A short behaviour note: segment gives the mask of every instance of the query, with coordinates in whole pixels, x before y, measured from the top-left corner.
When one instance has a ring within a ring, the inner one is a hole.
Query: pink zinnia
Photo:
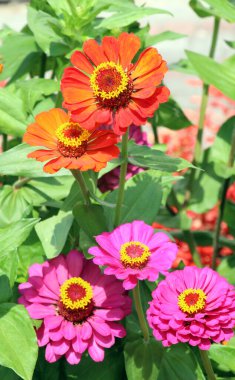
[[[185,267],[183,270],[179,270],[171,273],[161,282],[153,293],[153,299],[147,312],[148,321],[153,330],[153,334],[157,340],[161,340],[164,346],[170,346],[179,342],[187,342],[193,346],[197,346],[203,350],[209,350],[212,341],[218,343],[229,340],[234,334],[233,329],[235,325],[235,289],[222,277],[210,268]]]
[[[142,221],[134,221],[134,222],[121,225],[109,233],[105,232],[95,238],[99,246],[90,248],[89,253],[95,256],[93,260],[95,264],[108,266],[104,270],[104,274],[114,275],[119,279],[124,280],[123,285],[125,289],[133,289],[137,284],[138,280],[144,280],[155,281],[158,277],[159,273],[166,274],[171,267],[177,253],[177,245],[170,241],[169,236],[162,232],[155,233],[153,228]]]
[[[21,284],[19,290],[22,296],[18,301],[26,307],[32,319],[42,319],[43,323],[37,331],[38,342],[39,346],[46,346],[46,361],[55,362],[64,354],[69,364],[78,364],[85,350],[87,350],[92,359],[98,362],[104,360],[104,348],[110,348],[115,342],[115,337],[121,338],[125,336],[125,328],[117,322],[131,312],[131,300],[123,291],[122,283],[117,280],[114,276],[110,277],[102,274],[98,266],[94,265],[91,260],[86,260],[80,252],[73,250],[67,256],[61,255],[42,264],[35,264],[30,267],[28,282]]]

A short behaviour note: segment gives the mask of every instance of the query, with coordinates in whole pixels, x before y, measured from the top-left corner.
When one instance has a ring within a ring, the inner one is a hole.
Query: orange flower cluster
[[[110,37],[104,37],[101,45],[92,39],[85,42],[83,46],[83,52],[77,50],[72,54],[71,59],[73,67],[65,68],[61,83],[61,89],[64,100],[63,105],[69,112],[68,114],[60,109],[53,109],[35,116],[36,121],[29,126],[24,136],[24,142],[34,146],[38,146],[46,148],[37,150],[29,154],[28,158],[34,158],[39,161],[48,161],[44,166],[44,171],[51,173],[57,172],[60,168],[75,169],[83,171],[90,170],[99,171],[106,166],[108,161],[119,156],[119,150],[115,145],[118,141],[119,136],[126,132],[127,128],[132,124],[139,126],[146,122],[148,117],[152,117],[159,104],[168,100],[169,90],[163,86],[159,86],[167,69],[166,63],[154,48],[149,48],[143,51],[134,64],[132,60],[140,48],[140,39],[133,34],[123,33],[118,38]],[[109,129],[103,130],[105,125],[109,125]]]

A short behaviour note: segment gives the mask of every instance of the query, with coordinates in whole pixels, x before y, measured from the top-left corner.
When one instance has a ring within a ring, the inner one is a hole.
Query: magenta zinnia
[[[24,305],[33,319],[42,319],[43,323],[37,331],[38,342],[39,346],[46,346],[46,359],[50,362],[55,362],[64,354],[69,364],[78,364],[83,353],[87,350],[92,359],[97,362],[104,360],[104,349],[113,346],[116,337],[121,338],[125,336],[125,329],[117,322],[131,312],[131,300],[123,291],[122,283],[112,277],[103,275],[98,267],[89,260],[84,259],[83,255],[77,251],[71,251],[67,256],[61,255],[41,265],[36,263],[30,267],[28,282],[21,284],[18,289],[22,295],[18,302]]]
[[[167,275],[166,279],[161,282],[153,293],[153,301],[150,302],[150,307],[147,312],[148,321],[153,330],[153,334],[157,340],[161,340],[164,346],[170,346],[179,342],[187,342],[193,346],[197,346],[203,350],[209,350],[212,341],[218,343],[229,340],[234,335],[233,330],[235,323],[235,292],[234,287],[227,282],[228,281],[210,268],[185,267],[184,269],[173,272]]]
[[[104,271],[105,274],[114,275],[119,279],[124,280],[123,285],[125,289],[133,289],[137,284],[138,280],[148,279],[150,281],[155,281],[158,277],[159,273],[166,274],[171,267],[177,253],[177,245],[170,240],[167,234],[161,232],[155,233],[153,228],[141,221],[134,221],[134,222],[121,225],[111,232],[105,232],[95,238],[99,246],[90,248],[89,253],[95,256],[93,260],[95,264],[107,266]]]

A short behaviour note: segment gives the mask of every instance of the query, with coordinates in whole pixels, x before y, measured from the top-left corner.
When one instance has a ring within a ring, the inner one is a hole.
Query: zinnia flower
[[[137,284],[138,280],[148,279],[150,281],[155,281],[160,273],[165,275],[170,268],[177,254],[177,245],[169,240],[169,236],[162,232],[155,233],[153,228],[141,221],[134,221],[134,222],[121,225],[109,233],[105,232],[95,237],[98,247],[91,247],[88,252],[94,256],[93,260],[95,264],[107,266],[104,270],[104,274],[114,275],[119,279],[124,280],[123,285],[125,289],[133,289]]]
[[[165,280],[161,281],[157,288],[153,293],[153,299],[147,312],[148,321],[153,330],[153,334],[157,340],[161,340],[164,346],[170,346],[179,342],[187,342],[193,346],[197,346],[203,350],[209,350],[212,341],[218,343],[229,340],[234,335],[233,330],[235,323],[235,288],[216,272],[209,268],[202,269],[192,266],[168,274]]]
[[[167,102],[169,95],[169,90],[163,86],[158,87],[162,80],[167,70],[166,62],[162,60],[161,56],[155,48],[147,48],[140,55],[136,63],[131,62],[140,48],[140,39],[133,34],[129,34],[124,32],[117,38],[110,36],[104,37],[100,46],[93,38],[85,42],[83,46],[83,52],[75,51],[71,57],[71,62],[74,67],[65,68],[61,83],[61,89],[64,99],[63,106],[71,112],[73,119],[89,130],[94,128],[96,123],[105,124],[109,123],[113,125],[114,132],[118,134],[123,134],[129,125],[134,124],[139,126],[144,124],[148,117],[152,117],[160,103]]]
[[[86,171],[90,169],[95,171],[99,171],[106,166],[108,161],[119,156],[119,150],[115,145],[117,142],[117,136],[111,131],[89,131],[83,128],[77,123],[72,122],[68,114],[60,109],[51,109],[50,111],[40,113],[35,118],[36,122],[28,126],[27,131],[24,136],[23,141],[31,145],[43,147],[47,149],[39,149],[29,154],[28,158],[34,158],[39,161],[48,161],[43,168],[45,172],[54,173],[62,168],[71,169],[77,169],[82,171]]]
[[[116,337],[121,338],[125,336],[125,329],[118,321],[131,312],[131,300],[123,291],[122,283],[117,280],[114,276],[110,277],[102,274],[98,266],[94,265],[91,260],[84,259],[83,255],[77,251],[71,251],[67,256],[61,255],[43,264],[34,264],[29,269],[29,277],[28,282],[19,285],[19,290],[22,295],[18,302],[25,306],[31,318],[44,320],[41,326],[37,331],[38,342],[39,346],[46,346],[46,361],[54,362],[64,355],[70,364],[78,364],[85,350],[87,350],[92,359],[97,362],[104,360],[104,349],[113,346]]]

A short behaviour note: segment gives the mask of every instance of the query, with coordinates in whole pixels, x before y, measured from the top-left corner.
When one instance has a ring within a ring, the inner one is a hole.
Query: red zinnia
[[[85,128],[89,130],[94,128],[96,123],[105,124],[112,123],[114,132],[118,134],[123,134],[129,125],[134,124],[139,126],[145,123],[148,117],[152,117],[154,112],[159,106],[160,103],[166,102],[169,96],[169,90],[163,86],[157,87],[161,82],[167,69],[166,63],[156,49],[151,47],[144,50],[140,55],[136,63],[130,63],[140,48],[140,39],[133,34],[123,33],[118,38],[112,37],[104,37],[100,46],[93,38],[85,42],[83,46],[83,52],[75,51],[71,57],[71,62],[75,67],[70,67],[65,69],[61,84],[61,90],[63,94],[64,100],[63,106],[69,110],[72,114],[73,120],[80,123]]]
[[[60,109],[52,109],[49,111],[38,114],[35,118],[36,122],[29,125],[25,134],[23,141],[31,145],[36,146],[46,147],[46,149],[39,149],[29,154],[28,158],[34,158],[39,161],[48,161],[43,168],[45,172],[54,173],[63,168],[70,169],[77,169],[82,171],[93,170],[97,172],[106,166],[107,162],[119,156],[119,150],[115,145],[117,142],[117,137],[113,132],[107,131],[89,131],[83,128],[77,123],[72,122],[67,113]]]

